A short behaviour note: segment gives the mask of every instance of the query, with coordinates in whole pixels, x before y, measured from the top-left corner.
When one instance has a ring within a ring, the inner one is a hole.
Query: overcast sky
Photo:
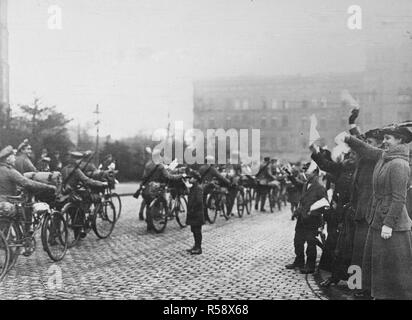
[[[9,0],[11,104],[25,103],[40,95],[46,103],[58,105],[59,109],[81,123],[93,122],[93,111],[97,103],[101,105],[102,134],[117,137],[133,135],[139,131],[166,126],[169,111],[173,120],[183,120],[188,125],[192,124],[193,79],[225,76],[250,75],[307,74],[317,72],[335,72],[358,71],[364,68],[366,33],[373,33],[371,20],[366,19],[367,15],[398,22],[409,17],[405,9],[412,1],[380,1],[379,7],[371,0],[356,1],[363,9],[363,30],[354,31],[347,28],[348,8],[355,1],[337,0],[332,1],[316,0],[144,0]],[[62,8],[62,30],[48,30],[48,7],[56,4]]]

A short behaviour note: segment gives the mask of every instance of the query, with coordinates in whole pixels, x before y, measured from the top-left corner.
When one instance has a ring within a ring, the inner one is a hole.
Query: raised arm
[[[376,160],[376,161],[380,159],[384,150],[374,147],[355,137],[349,135],[345,137],[345,141],[349,146],[351,148],[361,156],[367,159]]]
[[[325,158],[321,153],[317,152],[313,152],[311,156],[311,157],[316,163],[321,170],[334,175],[336,176],[339,175],[339,174],[342,169],[342,165],[338,163],[336,163]]]

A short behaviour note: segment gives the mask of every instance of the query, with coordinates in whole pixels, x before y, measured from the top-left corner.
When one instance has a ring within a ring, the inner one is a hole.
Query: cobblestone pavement
[[[77,247],[70,250],[64,260],[57,264],[53,264],[41,247],[41,241],[37,242],[37,250],[29,259],[21,256],[15,268],[9,272],[0,287],[0,299],[201,299],[325,299],[311,275],[307,277],[295,271],[285,269],[284,265],[293,261],[293,248],[294,222],[290,221],[289,208],[272,214],[255,212],[240,219],[236,216],[225,222],[224,217],[219,217],[214,225],[205,225],[203,235],[203,255],[193,257],[184,251],[193,245],[192,234],[188,228],[181,230],[175,221],[170,221],[164,234],[146,234],[145,222],[138,221],[137,214],[139,205],[133,197],[124,197],[123,202],[123,213],[111,237],[105,240],[100,240],[92,233]],[[120,189],[124,192],[135,187],[122,185]]]

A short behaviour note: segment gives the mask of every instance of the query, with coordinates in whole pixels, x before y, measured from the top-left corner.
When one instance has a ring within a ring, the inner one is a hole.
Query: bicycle
[[[206,200],[206,204],[208,212],[209,221],[211,224],[215,223],[218,214],[222,215],[226,220],[230,220],[230,216],[228,212],[227,203],[227,199],[228,189],[221,187],[216,183],[212,183],[213,187],[211,191],[207,196]],[[211,210],[212,214],[209,213]]]
[[[176,185],[170,187],[171,183],[167,184],[160,184],[154,194],[153,199],[146,208],[147,213],[151,218],[150,220],[153,228],[156,233],[163,233],[169,220],[175,219],[181,228],[186,228],[187,206],[187,201],[181,187],[176,187]],[[167,193],[170,193],[169,202],[166,196]]]
[[[105,200],[108,200],[112,202],[115,207],[116,211],[116,219],[117,221],[120,217],[122,210],[122,202],[120,197],[115,191],[114,193],[116,182],[115,175],[119,172],[110,170],[108,171],[104,171],[103,176],[103,181],[107,181],[108,182],[108,186],[105,190],[104,194]]]
[[[242,175],[240,181],[244,189],[244,200],[246,212],[249,216],[250,215],[252,211],[253,201],[254,200],[253,191],[256,185],[256,181],[254,177],[249,175]]]
[[[115,207],[112,202],[104,197],[104,191],[97,189],[92,190],[86,187],[81,187],[71,191],[66,202],[63,207],[62,212],[66,219],[68,227],[69,233],[68,248],[72,248],[79,242],[80,238],[84,238],[92,230],[99,239],[106,239],[112,234],[117,220]]]
[[[43,248],[46,252],[52,261],[58,262],[64,258],[68,247],[68,233],[67,224],[61,212],[55,209],[50,208],[48,204],[40,202],[32,202],[32,197],[27,195],[15,196],[11,196],[7,197],[7,201],[11,203],[15,209],[14,214],[4,215],[0,216],[0,228],[9,248],[10,254],[7,271],[14,267],[17,262],[19,255],[22,254],[27,257],[32,255],[36,248],[36,236],[39,230]]]
[[[9,266],[10,256],[10,251],[6,238],[2,232],[0,232],[0,282],[3,280],[9,269],[8,266]]]

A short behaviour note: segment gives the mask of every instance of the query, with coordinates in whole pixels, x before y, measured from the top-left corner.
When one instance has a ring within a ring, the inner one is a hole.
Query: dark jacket
[[[29,172],[36,172],[38,171],[30,159],[27,155],[23,153],[20,153],[16,156],[15,169],[22,174]]]
[[[26,178],[14,168],[11,166],[0,162],[0,201],[7,201],[7,196],[18,196],[18,191],[17,187],[22,187],[27,190],[32,192],[37,191],[43,191],[54,190],[54,187],[41,183]]]
[[[353,179],[351,201],[353,208],[355,211],[355,221],[365,221],[369,209],[371,204],[373,185],[372,187],[373,172],[376,165],[377,160],[373,160],[362,157],[360,157],[357,163],[355,173]],[[361,140],[361,134],[357,126],[349,130],[350,134]]]
[[[373,229],[381,229],[384,224],[394,230],[392,231],[402,231],[411,230],[412,225],[412,221],[409,217],[406,208],[406,200],[407,188],[410,177],[409,156],[409,149],[407,145],[400,145],[385,152],[378,148],[373,147],[358,139],[353,137],[348,137],[345,141],[349,146],[361,155],[366,158],[377,161],[373,174],[373,192],[370,209],[367,216],[367,220]]]
[[[310,212],[310,207],[316,202],[322,199],[327,197],[326,189],[316,180],[312,182],[308,189],[308,183],[303,183],[296,180],[293,176],[289,176],[289,178],[296,187],[301,189],[302,193],[301,197],[297,211],[298,216],[297,218],[296,229],[302,228],[309,229],[315,229],[319,228],[322,224],[322,214],[320,210],[316,211]]]
[[[260,166],[259,171],[256,176],[257,180],[261,183],[259,184],[266,184],[271,181],[276,180],[276,176],[272,174],[272,165],[269,161],[269,163],[262,163]]]
[[[80,182],[87,186],[92,187],[98,187],[96,188],[104,187],[105,183],[90,178],[85,175],[76,165],[67,165],[61,170],[63,180],[65,187],[68,186],[73,189],[77,187],[77,186]]]
[[[165,168],[163,164],[158,164],[156,165],[153,161],[149,161],[145,166],[143,176],[143,180],[146,180],[148,177],[147,183],[152,182],[152,181],[162,183],[166,183],[170,181],[177,181],[181,179],[183,175],[177,174],[172,174]]]
[[[186,224],[192,226],[200,226],[205,223],[203,203],[203,189],[201,184],[195,183],[190,189],[188,200],[188,207]]]
[[[207,164],[205,164],[200,167],[199,172],[202,178],[202,183],[206,184],[211,182],[214,179],[218,180],[223,186],[229,186],[231,182],[220,173],[217,170],[213,165]]]

